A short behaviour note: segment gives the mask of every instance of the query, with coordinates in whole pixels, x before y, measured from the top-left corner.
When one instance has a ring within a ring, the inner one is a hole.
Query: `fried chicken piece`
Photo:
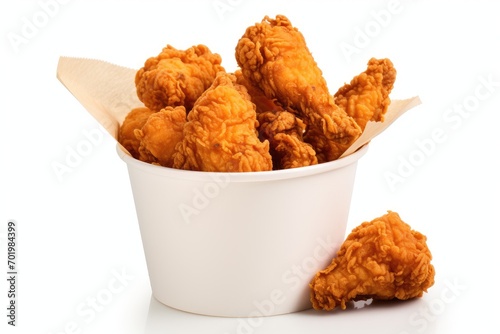
[[[118,135],[118,140],[121,145],[128,150],[128,151],[134,158],[139,159],[139,152],[140,140],[136,138],[134,131],[137,129],[141,129],[148,119],[154,112],[148,108],[144,107],[138,107],[140,108],[135,108],[128,113],[120,127]]]
[[[351,146],[353,142],[350,137],[340,138],[334,141],[327,138],[322,131],[322,130],[316,127],[309,127],[304,135],[304,142],[308,143],[315,149],[317,158],[319,163],[329,162],[337,159]]]
[[[183,138],[183,127],[186,122],[186,109],[182,106],[176,107],[167,107],[151,115],[140,129],[135,129],[134,133],[136,137],[140,142],[138,150],[139,154],[138,159],[142,161],[167,167],[171,167],[173,162],[173,155],[176,146]]]
[[[347,114],[354,118],[363,131],[368,121],[384,121],[384,116],[391,101],[389,95],[394,85],[396,77],[396,71],[392,63],[389,59],[377,59],[373,58],[369,60],[366,71],[353,78],[349,84],[346,84],[338,90],[334,97],[336,104],[345,110]]]
[[[238,83],[244,86],[250,95],[252,101],[256,106],[257,118],[259,122],[259,137],[263,140],[269,140],[270,144],[270,150],[273,161],[273,170],[292,168],[312,165],[318,163],[314,149],[303,141],[303,134],[305,130],[305,124],[302,120],[295,116],[296,112],[289,108],[286,110],[279,104],[277,100],[268,98],[261,89],[251,84],[243,75],[241,70],[236,70],[235,75]]]
[[[276,99],[271,99],[267,97],[261,89],[255,86],[248,81],[242,74],[241,70],[237,70],[234,74],[236,77],[236,82],[241,85],[245,87],[250,95],[252,101],[256,106],[256,110],[257,114],[270,111],[276,112],[285,110],[277,101]]]
[[[343,148],[345,142],[352,143],[360,136],[361,130],[355,121],[336,105],[328,90],[326,82],[320,70],[307,47],[303,36],[290,22],[284,15],[278,15],[275,20],[266,16],[261,22],[247,28],[245,33],[238,42],[236,49],[236,60],[242,71],[244,77],[253,85],[260,88],[268,98],[277,100],[285,108],[289,107],[299,112],[301,117],[308,126],[315,129],[334,145],[339,140]]]
[[[184,169],[212,172],[243,172],[272,170],[272,159],[270,154],[268,141],[261,142],[258,137],[257,128],[258,124],[255,108],[245,87],[236,83],[236,79],[234,75],[223,72],[219,72],[211,87],[205,91],[197,101],[188,116],[188,121],[184,126],[182,142],[178,144],[174,158],[174,167]]]
[[[270,141],[271,155],[273,158],[273,169],[286,169],[313,165],[318,163],[314,149],[310,145],[305,143],[302,138],[305,128],[305,124],[291,112],[285,111],[268,111],[258,114],[257,118],[260,124],[259,131],[261,139],[266,139]]]
[[[158,56],[147,59],[144,65],[136,74],[135,81],[138,97],[147,107],[155,111],[158,111],[168,106],[185,106],[186,110],[189,112],[197,98],[211,85],[217,73],[225,70],[221,65],[221,59],[220,55],[212,53],[207,46],[203,45],[194,46],[186,50],[178,50],[168,44]]]
[[[386,215],[364,223],[353,230],[342,245],[337,255],[329,266],[316,274],[310,284],[312,305],[316,309],[332,310],[339,305],[344,310],[348,301],[353,300],[365,300],[370,298],[384,300],[396,299],[403,300],[422,296],[434,282],[435,269],[430,262],[432,257],[426,243],[426,237],[420,233],[412,230],[409,225],[403,222],[397,213],[389,211]]]
[[[383,121],[386,112],[391,101],[389,95],[393,87],[396,76],[396,71],[393,66],[392,62],[388,59],[377,59],[373,58],[369,60],[367,70],[353,78],[349,84],[346,84],[338,90],[334,97],[335,103],[354,119],[361,129],[364,130],[368,121]],[[334,160],[341,156],[346,149],[353,143],[348,140],[340,140],[333,142],[326,137],[318,128],[312,128],[304,135],[304,140],[312,145],[315,149],[319,162],[325,162]]]

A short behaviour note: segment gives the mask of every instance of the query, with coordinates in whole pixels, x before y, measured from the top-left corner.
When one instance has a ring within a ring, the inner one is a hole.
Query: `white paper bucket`
[[[274,315],[295,312],[310,308],[308,284],[316,272],[328,265],[344,239],[358,160],[367,152],[367,146],[348,156],[335,161],[312,166],[277,171],[240,173],[216,173],[185,171],[147,164],[132,157],[117,144],[118,155],[127,163],[153,295],[161,303],[180,310],[205,315],[232,317],[250,317]]]

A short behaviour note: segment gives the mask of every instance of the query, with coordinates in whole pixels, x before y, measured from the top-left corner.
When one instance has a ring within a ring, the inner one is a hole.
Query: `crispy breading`
[[[142,161],[160,165],[167,167],[171,167],[173,162],[172,157],[175,150],[175,146],[183,139],[183,127],[186,122],[186,109],[182,106],[176,107],[167,107],[151,115],[140,129],[136,129],[134,133],[136,137],[140,142],[139,149],[139,159]]]
[[[391,101],[389,95],[393,87],[396,77],[396,71],[392,63],[389,59],[377,59],[370,59],[366,70],[352,79],[350,83],[343,86],[338,90],[334,97],[335,103],[354,119],[361,129],[364,130],[368,121],[383,121],[386,112]],[[304,135],[304,140],[312,145],[315,149],[319,162],[325,162],[337,159],[353,143],[348,140],[339,139],[335,142],[330,141],[318,128],[312,128]]]
[[[273,158],[273,169],[286,169],[313,165],[318,163],[314,149],[308,144],[303,141],[303,135],[305,128],[305,124],[291,112],[285,111],[268,111],[258,114],[257,118],[259,122],[259,132],[261,138],[269,140],[271,149],[271,154]]]
[[[174,158],[174,167],[183,169],[212,172],[243,172],[272,170],[272,159],[270,154],[268,141],[261,142],[258,137],[257,128],[258,124],[255,108],[245,87],[236,83],[235,75],[219,72],[211,87],[205,91],[197,101],[188,116],[188,121],[184,126],[182,142],[178,144]]]
[[[261,22],[249,27],[239,41],[236,48],[236,59],[242,71],[244,77],[253,85],[260,88],[269,99],[276,99],[285,109],[290,108],[299,112],[302,119],[310,129],[315,129],[334,145],[338,140],[343,148],[345,142],[352,143],[360,136],[361,130],[355,121],[334,103],[333,97],[329,92],[326,82],[310,51],[307,47],[304,37],[290,22],[284,15],[277,15],[275,20],[266,16]]]
[[[391,61],[388,58],[382,59],[371,58],[368,63],[366,71],[354,77],[349,84],[346,84],[338,90],[334,96],[335,103],[345,110],[347,114],[354,118],[363,131],[368,121],[383,121],[386,112],[391,101],[389,95],[394,85],[396,77],[396,71]]]
[[[146,106],[154,111],[158,111],[168,106],[184,106],[188,113],[197,99],[212,83],[217,73],[225,70],[221,65],[221,56],[211,52],[207,46],[200,44],[184,50],[179,50],[168,44],[158,56],[147,59],[143,67],[137,71],[135,81],[138,97]]]
[[[342,245],[336,256],[328,267],[316,274],[310,284],[312,305],[316,309],[331,310],[339,306],[345,310],[347,301],[356,300],[365,300],[370,298],[384,300],[396,299],[403,300],[422,296],[434,282],[435,269],[431,263],[432,255],[426,243],[426,237],[422,234],[411,229],[409,225],[402,221],[397,212],[390,212],[369,222],[365,222],[352,231]]]
[[[139,107],[131,110],[127,115],[121,125],[119,129],[118,136],[118,141],[134,158],[139,159],[139,152],[140,140],[136,138],[134,131],[141,128],[145,124],[147,120],[154,112],[148,108],[144,107]]]

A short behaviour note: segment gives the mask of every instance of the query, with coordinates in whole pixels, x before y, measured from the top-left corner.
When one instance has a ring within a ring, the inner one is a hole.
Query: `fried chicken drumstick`
[[[261,22],[247,28],[236,47],[236,59],[245,78],[253,85],[261,89],[269,99],[275,99],[285,108],[290,108],[299,112],[301,117],[308,127],[314,128],[334,145],[338,141],[342,146],[339,151],[353,142],[361,134],[361,130],[357,123],[340,108],[334,102],[333,96],[329,93],[325,79],[307,47],[303,35],[295,28],[285,16],[279,15],[273,20],[267,16]]]
[[[404,300],[421,296],[433,285],[435,271],[433,266],[430,262],[432,257],[426,243],[426,237],[420,233],[412,230],[409,225],[403,222],[397,213],[389,211],[386,215],[364,223],[354,229],[345,241],[330,265],[325,269],[317,273],[310,284],[312,305],[315,309],[332,310],[338,306],[342,309],[346,309],[346,303],[351,300],[363,300],[371,298],[385,300],[395,299]]]

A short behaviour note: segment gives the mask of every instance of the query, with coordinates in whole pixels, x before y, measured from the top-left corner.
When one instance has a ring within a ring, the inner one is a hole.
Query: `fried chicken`
[[[299,112],[300,116],[309,128],[313,128],[334,146],[338,142],[342,146],[339,150],[344,148],[345,144],[353,143],[361,133],[361,129],[353,119],[334,103],[333,96],[329,93],[325,79],[307,47],[303,35],[295,28],[285,16],[279,15],[273,20],[267,16],[261,22],[249,27],[239,41],[236,48],[236,60],[242,71],[244,77],[253,85],[260,88],[269,99],[276,99],[285,108],[290,108]],[[341,154],[330,154],[337,157]]]
[[[168,44],[158,56],[147,59],[144,65],[136,74],[135,81],[138,97],[147,107],[154,111],[158,111],[168,106],[184,106],[188,112],[192,107],[198,98],[212,83],[217,73],[225,70],[221,65],[221,59],[220,55],[212,53],[207,46],[201,44],[185,50],[178,50]]]
[[[261,89],[251,84],[243,75],[241,70],[237,70],[235,74],[237,82],[245,87],[250,95],[252,102],[256,105],[257,119],[259,122],[259,137],[263,140],[269,140],[270,144],[270,150],[273,161],[273,169],[275,170],[299,167],[312,165],[318,163],[314,149],[303,141],[303,134],[305,130],[305,123],[295,115],[297,113],[290,109],[286,110],[274,99],[268,98]]]
[[[392,63],[389,59],[377,59],[373,58],[369,60],[366,71],[353,78],[349,84],[346,84],[338,90],[334,97],[336,104],[345,110],[347,114],[354,118],[363,131],[368,121],[384,121],[384,116],[391,101],[389,95],[393,87],[396,77],[396,71]]]
[[[384,121],[384,116],[391,101],[389,95],[393,87],[396,77],[396,71],[393,66],[392,62],[388,59],[377,59],[373,58],[369,60],[367,70],[353,78],[350,83],[340,88],[334,96],[335,103],[354,119],[361,129],[364,130],[368,121]],[[319,162],[325,162],[337,159],[353,143],[347,140],[337,140],[337,142],[332,142],[318,128],[311,128],[305,135],[304,140],[312,145],[315,149]]]
[[[171,167],[173,162],[173,155],[176,145],[183,139],[183,127],[186,122],[186,109],[182,106],[176,107],[167,107],[151,115],[140,129],[135,129],[134,133],[137,139],[141,143],[138,149],[139,155],[139,160],[150,163],[161,165],[167,167]]]
[[[255,105],[257,114],[270,111],[276,112],[285,110],[275,99],[271,99],[267,97],[261,89],[255,86],[248,81],[242,74],[241,70],[237,70],[234,74],[236,77],[236,82],[246,88],[250,96],[252,101]]]
[[[119,143],[135,158],[138,159],[139,157],[139,152],[140,140],[136,138],[134,131],[138,129],[141,129],[148,119],[154,112],[148,108],[144,107],[138,107],[140,108],[135,108],[128,113],[121,125],[119,129],[118,138]]]
[[[205,91],[197,101],[188,116],[188,122],[184,125],[183,136],[183,141],[178,144],[174,156],[174,167],[183,169],[212,172],[243,172],[272,170],[272,159],[270,154],[268,141],[261,142],[258,137],[257,128],[258,124],[255,108],[245,87],[236,83],[236,79],[234,75],[223,72],[219,72],[211,87]]]
[[[318,163],[314,149],[308,144],[304,142],[302,138],[305,127],[304,123],[292,113],[287,111],[268,111],[258,114],[257,118],[260,124],[259,131],[261,139],[267,139],[270,143],[271,154],[273,158],[273,169],[286,169],[313,165]]]
[[[397,213],[389,211],[386,215],[364,223],[354,229],[344,242],[330,265],[325,269],[317,273],[310,284],[312,305],[316,309],[331,310],[340,305],[341,309],[346,309],[346,303],[351,300],[364,300],[370,298],[384,300],[396,299],[403,300],[422,296],[434,282],[435,269],[430,262],[432,257],[426,243],[426,237],[420,233],[411,229],[409,225],[403,222]]]
[[[339,158],[353,143],[352,138],[349,137],[332,140],[328,139],[324,134],[322,130],[316,127],[312,126],[307,129],[304,135],[304,141],[312,146],[315,150],[318,163],[323,163],[335,160]]]

